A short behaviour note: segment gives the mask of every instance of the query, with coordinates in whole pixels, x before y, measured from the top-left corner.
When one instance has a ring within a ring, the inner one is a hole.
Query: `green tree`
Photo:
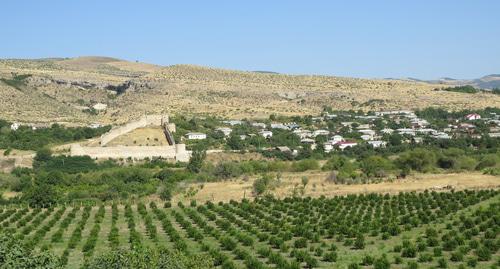
[[[393,169],[393,166],[391,161],[383,157],[374,155],[367,158],[362,161],[361,162],[361,168],[364,173],[368,176],[383,177],[387,175],[387,172]]]
[[[55,188],[55,187],[43,182],[39,183],[35,182],[35,183],[23,196],[24,200],[25,200],[33,207],[48,207],[57,203],[59,199],[59,195]]]
[[[36,154],[34,158],[34,166],[38,166],[42,163],[44,163],[50,160],[52,155],[52,153],[50,149],[46,148],[42,148],[37,151]]]
[[[33,251],[23,246],[21,241],[14,238],[6,234],[0,234],[0,268],[24,269],[23,268],[49,269],[62,268],[57,257],[48,251]]]
[[[187,169],[192,172],[195,173],[199,173],[201,170],[203,163],[203,162],[206,157],[206,150],[196,149],[192,151],[191,157],[187,166]]]
[[[253,188],[254,192],[256,195],[260,195],[264,193],[268,188],[272,180],[270,176],[266,174],[261,177],[255,180],[253,184]]]

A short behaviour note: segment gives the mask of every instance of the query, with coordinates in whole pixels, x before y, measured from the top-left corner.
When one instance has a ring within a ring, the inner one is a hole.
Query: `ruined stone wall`
[[[73,144],[70,151],[71,156],[89,156],[92,158],[110,158],[114,159],[125,158],[141,159],[159,157],[167,159],[172,159],[183,162],[189,161],[190,155],[186,150],[184,144],[178,144],[174,146],[124,146],[102,147],[83,147],[78,144]]]
[[[163,115],[147,115],[136,121],[128,123],[119,127],[111,129],[110,131],[106,133],[101,136],[101,146],[104,146],[112,140],[119,136],[123,135],[134,130],[138,128],[143,128],[147,126],[160,126],[164,123],[168,123],[168,117]]]

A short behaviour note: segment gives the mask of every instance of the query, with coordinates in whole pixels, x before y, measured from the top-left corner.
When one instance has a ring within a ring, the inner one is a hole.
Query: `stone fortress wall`
[[[114,128],[101,136],[100,146],[93,147],[89,146],[82,146],[79,144],[72,145],[70,151],[71,156],[89,156],[92,158],[113,158],[111,159],[125,158],[142,159],[159,157],[184,162],[189,161],[190,155],[186,150],[185,144],[179,144],[164,146],[117,146],[107,147],[106,145],[112,140],[120,136],[139,128],[143,128],[149,126],[162,126],[165,124],[170,132],[175,132],[175,125],[168,122],[168,116],[162,115],[147,115],[136,121],[131,122],[119,127]]]
[[[101,136],[101,146],[105,146],[107,144],[112,140],[120,136],[139,128],[143,128],[149,126],[162,126],[163,123],[168,123],[168,116],[158,115],[145,115],[140,119],[112,129],[106,133]]]

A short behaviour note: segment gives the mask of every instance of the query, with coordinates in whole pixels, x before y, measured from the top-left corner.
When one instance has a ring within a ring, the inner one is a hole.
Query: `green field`
[[[205,253],[213,258],[215,266],[223,268],[390,268],[446,268],[496,268],[499,264],[500,190],[483,190],[481,191],[405,193],[391,196],[377,194],[314,199],[308,198],[290,198],[279,200],[269,198],[250,201],[198,205],[194,203],[165,208],[163,204],[146,203],[123,204],[111,203],[94,206],[72,206],[43,209],[6,207],[0,210],[0,226],[3,231],[12,234],[31,249],[48,249],[61,258],[61,262],[68,268],[80,268],[86,260],[113,249],[137,246],[164,246],[187,253]]]

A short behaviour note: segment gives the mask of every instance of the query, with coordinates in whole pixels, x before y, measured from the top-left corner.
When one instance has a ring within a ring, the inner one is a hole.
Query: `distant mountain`
[[[471,80],[463,79],[457,79],[446,77],[441,78],[434,80],[424,80],[413,78],[405,78],[408,80],[418,82],[425,82],[435,84],[442,84],[454,86],[458,86],[469,85],[477,88],[486,89],[500,88],[500,74],[492,74],[476,79],[469,79]]]
[[[481,88],[489,89],[496,88],[500,88],[500,74],[490,74],[492,75],[485,76],[481,78],[473,80],[474,86]]]

